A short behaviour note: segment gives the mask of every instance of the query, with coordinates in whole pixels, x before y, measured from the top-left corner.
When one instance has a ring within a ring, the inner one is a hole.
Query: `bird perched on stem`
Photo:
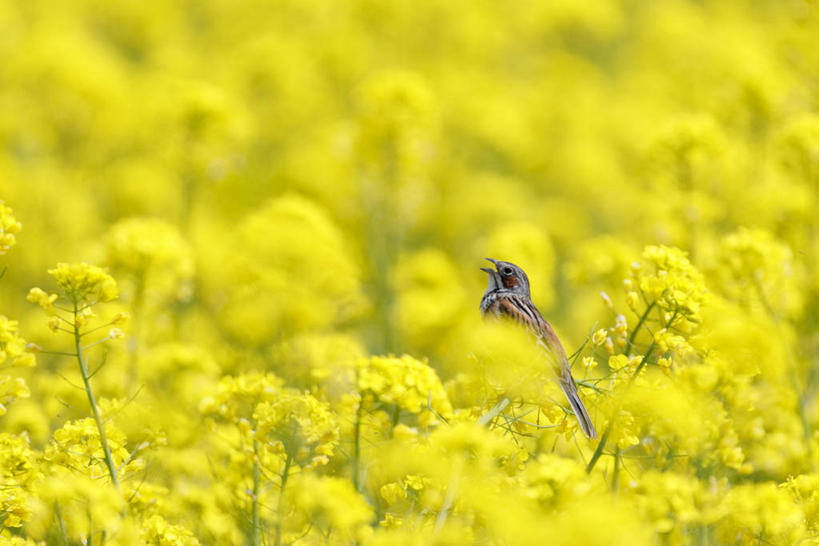
[[[480,303],[482,316],[492,315],[498,317],[509,317],[525,327],[536,338],[536,343],[548,353],[553,364],[557,382],[567,399],[575,415],[584,434],[591,439],[597,439],[597,434],[588,412],[579,397],[571,372],[571,368],[564,349],[552,327],[542,316],[531,300],[529,281],[524,271],[516,265],[508,262],[486,258],[495,265],[495,269],[480,268],[488,274],[488,287]]]

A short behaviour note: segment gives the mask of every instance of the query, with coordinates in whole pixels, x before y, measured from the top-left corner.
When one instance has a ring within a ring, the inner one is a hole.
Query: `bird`
[[[567,399],[584,435],[590,439],[597,439],[597,433],[588,412],[579,397],[565,350],[550,324],[546,321],[531,300],[529,279],[523,269],[511,262],[485,258],[494,264],[495,269],[485,267],[479,268],[488,274],[488,287],[482,298],[480,307],[483,318],[492,317],[511,319],[524,327],[535,338],[537,345],[550,354],[557,382]]]

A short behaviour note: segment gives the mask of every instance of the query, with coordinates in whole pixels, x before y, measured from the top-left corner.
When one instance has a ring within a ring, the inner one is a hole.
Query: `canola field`
[[[815,1],[635,0],[494,2],[453,0],[105,1],[1,0],[0,16],[0,545],[548,545],[818,544],[819,529],[819,5]],[[552,377],[548,358],[515,326],[480,319],[479,303],[487,284],[485,256],[517,263],[529,274],[534,302],[559,334],[599,439],[586,439]]]

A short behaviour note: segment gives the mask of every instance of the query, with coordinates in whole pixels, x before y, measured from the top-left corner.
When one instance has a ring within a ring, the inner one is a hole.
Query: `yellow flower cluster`
[[[819,15],[815,2],[554,0],[506,5],[500,2],[367,0],[141,2],[0,2],[0,544],[189,545],[452,545],[811,544],[819,535],[819,129],[817,76]],[[512,261],[527,272],[532,301],[558,336],[598,438],[586,438],[553,375],[564,355],[541,349],[512,321],[482,321],[478,303],[487,286],[484,257]]]
[[[667,327],[674,325],[680,327],[686,322],[696,324],[700,321],[700,312],[706,293],[703,276],[688,260],[685,252],[678,249],[664,246],[649,246],[644,251],[642,257],[647,266],[636,263],[632,268],[633,283],[626,282],[627,300],[631,306],[642,299],[646,305],[655,305],[662,311]]]
[[[108,471],[105,465],[105,457],[100,438],[100,434],[93,419],[87,418],[76,421],[70,421],[54,432],[52,439],[43,452],[44,460],[51,464],[79,473],[84,474],[95,480],[105,477]],[[115,427],[109,425],[106,429],[106,434],[114,462],[121,476],[139,472],[144,466],[144,461],[131,455],[126,447],[127,440],[125,434]]]
[[[190,283],[194,268],[192,249],[183,239],[174,225],[159,219],[131,218],[119,222],[111,227],[106,237],[106,262],[115,272],[120,271],[128,275],[134,284],[132,288],[135,305],[142,304],[145,298],[149,304],[158,305],[166,299],[175,300],[187,300],[190,296],[191,288]]]
[[[15,234],[21,230],[21,223],[13,216],[13,210],[0,199],[0,256],[6,254],[8,251],[16,242]]]
[[[60,263],[48,272],[55,280],[60,290],[59,294],[46,294],[42,289],[34,288],[29,292],[28,300],[39,305],[46,311],[52,310],[54,302],[58,299],[63,298],[72,303],[78,308],[83,309],[100,302],[108,302],[117,298],[119,294],[116,282],[105,269],[83,262],[75,264]]]
[[[428,424],[436,419],[435,415],[427,411],[428,407],[443,417],[451,415],[452,409],[443,387],[434,369],[427,364],[407,355],[399,357],[389,356],[385,357],[375,356],[362,361],[358,369],[357,388],[363,394],[373,395],[374,400],[396,407],[398,411],[405,411],[418,415],[420,423]]]
[[[310,467],[327,464],[338,441],[338,430],[334,416],[325,405],[309,394],[300,394],[291,390],[282,390],[277,395],[275,400],[258,404],[255,408],[252,417],[257,427],[253,438],[264,443],[265,448],[289,458],[294,464]]]
[[[157,544],[163,546],[198,546],[200,543],[192,534],[189,530],[179,525],[174,525],[167,522],[162,516],[154,515],[147,519],[142,526],[142,540],[146,544]]]
[[[294,477],[287,494],[287,505],[297,516],[288,525],[294,539],[304,534],[305,530],[313,527],[331,543],[343,544],[365,541],[372,535],[370,525],[373,516],[372,509],[363,496],[356,492],[349,480],[335,477],[323,477],[306,473]]]
[[[0,315],[0,370],[16,367],[30,367],[35,365],[34,354],[27,352],[26,342],[19,334],[19,323]],[[6,406],[17,398],[29,396],[29,390],[23,378],[0,373],[0,416],[6,413]]]
[[[800,272],[795,267],[791,249],[765,230],[744,228],[727,236],[721,241],[720,262],[715,273],[721,278],[720,288],[725,297],[744,306],[759,306],[763,312],[769,313],[775,317],[799,315],[802,305],[802,296],[798,290]]]
[[[0,514],[4,528],[18,528],[31,517],[30,499],[32,494],[32,487],[37,477],[37,471],[34,461],[34,454],[30,447],[29,439],[24,435],[12,435],[8,433],[0,433],[0,476],[4,485],[0,490]]]
[[[217,415],[221,418],[237,423],[244,419],[248,419],[253,413],[257,404],[275,400],[281,391],[282,383],[280,379],[273,374],[263,374],[254,372],[240,375],[235,377],[227,376],[221,379],[214,394],[203,399],[198,407],[204,415]]]

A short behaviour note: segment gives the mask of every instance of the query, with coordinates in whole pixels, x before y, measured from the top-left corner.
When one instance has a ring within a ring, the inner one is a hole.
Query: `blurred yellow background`
[[[164,436],[152,479],[177,492],[183,483],[200,488],[167,502],[166,519],[213,518],[221,498],[206,460],[183,463],[207,441],[198,407],[224,376],[267,370],[352,420],[349,377],[336,371],[371,355],[411,355],[435,369],[450,398],[431,408],[477,418],[495,404],[475,366],[488,366],[478,305],[486,285],[484,256],[512,261],[528,272],[535,302],[573,354],[597,327],[626,342],[625,324],[615,336],[613,313],[599,297],[603,290],[632,328],[640,316],[622,285],[637,260],[655,264],[662,283],[666,266],[642,251],[648,244],[682,249],[715,302],[702,312],[702,330],[680,332],[697,354],[697,372],[684,372],[693,390],[661,397],[648,391],[631,401],[632,430],[619,435],[617,452],[638,443],[648,459],[667,447],[668,465],[635,467],[626,504],[638,514],[601,531],[600,543],[751,541],[782,544],[819,537],[819,500],[797,510],[781,486],[793,475],[816,481],[819,285],[819,5],[814,1],[523,1],[514,3],[450,0],[156,1],[0,1],[0,197],[22,225],[13,248],[0,259],[0,314],[18,320],[23,338],[53,351],[65,350],[71,343],[49,332],[41,310],[25,301],[29,287],[55,288],[47,272],[59,262],[87,262],[106,267],[119,285],[120,299],[99,311],[104,318],[126,310],[132,317],[94,382],[102,399],[122,401],[144,388],[119,418],[131,449],[144,437]],[[389,513],[381,484],[345,489],[352,431],[341,424],[342,449],[322,478],[304,474],[305,486],[369,503],[350,527],[374,520],[372,536],[336,522],[313,530],[267,522],[266,533],[306,543],[402,543],[391,527],[436,532],[441,544],[467,542],[464,528],[476,526],[474,540],[510,544],[539,537],[534,521],[566,511],[581,516],[553,520],[556,544],[582,537],[583,520],[619,515],[608,492],[616,464],[594,469],[600,483],[533,506],[513,505],[518,517],[464,502],[451,512],[482,513],[475,520],[440,517],[446,493]],[[18,399],[0,421],[0,431],[27,434],[38,451],[67,420],[89,415],[84,395],[61,376],[76,377],[76,361],[42,353],[35,367],[13,373],[25,378],[32,397]],[[533,462],[546,446],[576,463],[542,462],[560,484],[592,479],[581,471],[596,446],[577,447],[557,431],[530,430],[538,447],[521,448]],[[201,543],[253,542],[253,527],[236,515],[190,525]],[[699,426],[686,420],[695,410],[720,421],[688,443],[652,428],[651,415],[667,402],[671,429]],[[373,418],[384,442],[404,440],[396,426],[427,428],[430,423],[400,420],[427,407],[421,389],[411,403],[391,402],[400,418]],[[667,353],[658,364],[674,376],[693,356],[649,335],[640,350],[655,342]],[[537,482],[537,466],[513,470],[509,452],[486,446],[506,477]],[[509,385],[517,371],[496,360],[501,384],[529,402],[528,385]],[[706,510],[690,499],[709,492],[730,500]],[[588,360],[587,373],[602,378],[619,368],[599,356],[601,369]],[[42,522],[27,532],[40,541],[57,535]],[[459,429],[439,431],[444,446],[460,445]],[[600,401],[598,429],[615,408]],[[492,469],[464,469],[478,484]],[[667,476],[679,451],[691,458]],[[666,268],[689,280],[688,263]],[[718,525],[746,508],[749,516]],[[686,499],[664,506],[672,491]],[[746,505],[771,493],[764,507]],[[738,373],[745,379],[720,391]],[[708,459],[721,448],[722,464]]]

